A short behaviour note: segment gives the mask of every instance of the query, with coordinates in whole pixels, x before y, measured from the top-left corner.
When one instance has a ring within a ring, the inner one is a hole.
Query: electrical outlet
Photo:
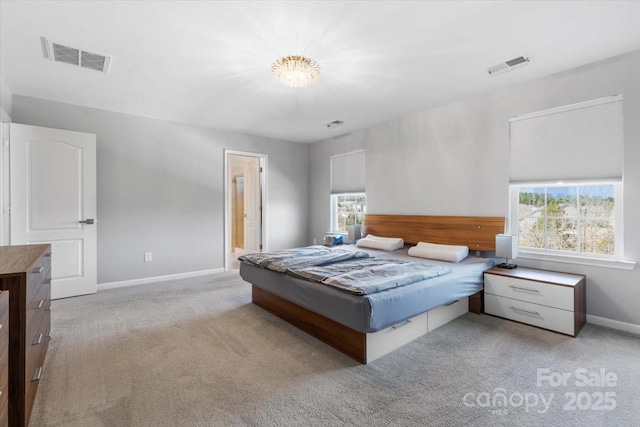
[[[147,262],[151,262],[152,260],[152,252],[145,252],[144,255],[144,261]]]

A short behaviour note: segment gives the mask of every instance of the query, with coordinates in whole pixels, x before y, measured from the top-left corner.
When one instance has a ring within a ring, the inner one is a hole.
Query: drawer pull
[[[510,306],[510,310],[511,309],[515,311],[522,312],[528,314],[539,316],[540,316],[539,312],[535,312],[522,309],[517,308],[512,306]]]
[[[52,254],[50,253],[48,253],[43,256],[45,257],[51,257]]]
[[[394,330],[396,330],[408,325],[409,323],[410,325],[411,321],[410,319],[398,324],[391,327]]]
[[[35,274],[39,274],[43,271],[43,267],[41,266],[39,267],[37,267],[32,270],[32,273]]]
[[[41,344],[44,334],[42,333],[40,333],[37,339],[31,344],[33,345],[37,345]]]
[[[42,373],[43,368],[41,367],[39,367],[34,373],[33,377],[32,377],[31,381],[36,381],[40,380]]]
[[[509,285],[509,287],[515,290],[519,290],[524,291],[538,293],[538,294],[540,293],[539,290],[535,289],[531,289],[523,288],[511,285]]]
[[[42,299],[41,299],[37,307],[37,309],[43,308],[42,307],[44,303],[44,300]]]

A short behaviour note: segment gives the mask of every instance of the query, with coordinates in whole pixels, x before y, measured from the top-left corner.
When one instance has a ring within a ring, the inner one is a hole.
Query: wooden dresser
[[[0,427],[8,427],[8,356],[9,358],[8,343],[9,315],[9,292],[1,291],[0,294]]]
[[[9,385],[8,426],[28,426],[31,411],[40,378],[42,374],[45,357],[49,342],[50,324],[51,270],[51,247],[47,244],[40,245],[12,246],[0,247],[0,290],[9,290],[9,322],[11,326],[9,332]]]

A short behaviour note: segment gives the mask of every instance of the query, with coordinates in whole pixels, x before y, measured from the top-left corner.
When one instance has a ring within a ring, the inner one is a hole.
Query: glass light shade
[[[301,56],[285,56],[275,61],[271,66],[272,71],[285,86],[298,88],[301,87],[307,87],[315,83],[318,79],[320,68],[316,62],[308,58]]]

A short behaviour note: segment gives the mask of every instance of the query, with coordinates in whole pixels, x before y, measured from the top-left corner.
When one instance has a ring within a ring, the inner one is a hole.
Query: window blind
[[[365,150],[360,150],[338,155],[331,156],[331,194],[352,193],[365,192]]]
[[[622,94],[614,96],[510,118],[510,183],[537,182],[622,180],[623,119]]]

